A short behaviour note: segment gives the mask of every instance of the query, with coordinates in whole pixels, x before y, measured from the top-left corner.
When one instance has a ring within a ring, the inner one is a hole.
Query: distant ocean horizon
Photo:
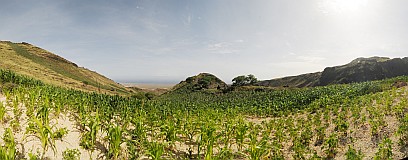
[[[169,89],[176,85],[178,83],[165,83],[149,82],[123,82],[119,83],[127,87],[136,87],[146,89]]]

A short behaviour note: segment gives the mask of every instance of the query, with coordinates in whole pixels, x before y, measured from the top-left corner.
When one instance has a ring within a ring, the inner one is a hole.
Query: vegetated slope
[[[323,86],[331,84],[344,84],[348,83],[369,81],[395,77],[397,76],[408,75],[408,57],[402,58],[396,58],[392,59],[385,57],[373,57],[369,58],[358,58],[349,63],[345,65],[325,68],[323,72],[319,72],[275,79],[262,81],[258,82],[256,85],[264,86],[279,87],[287,86],[290,87],[304,87],[319,86]]]
[[[321,75],[318,85],[339,84],[377,80],[399,76],[408,75],[408,57],[402,59],[398,58],[391,59],[386,57],[373,57],[369,58],[358,58],[354,60],[348,64],[341,66],[331,67],[325,68]]]
[[[228,85],[217,77],[211,74],[207,73],[201,73],[195,76],[189,77],[184,81],[182,81],[171,89],[173,90],[171,91],[180,92],[196,91],[201,90],[217,90],[224,89],[228,87]]]
[[[276,79],[261,81],[255,84],[258,85],[262,86],[279,87],[304,87],[315,86],[319,81],[320,75],[321,77],[321,72],[314,72],[316,73],[301,74],[303,75],[285,77]]]
[[[6,41],[0,41],[0,68],[11,70],[17,73],[29,76],[47,83],[62,87],[73,88],[88,91],[93,91],[102,93],[119,94],[126,94],[130,93],[130,90],[106,77],[95,72],[82,67],[79,67],[75,64],[57,55],[35,46],[24,42],[22,43],[14,43]]]

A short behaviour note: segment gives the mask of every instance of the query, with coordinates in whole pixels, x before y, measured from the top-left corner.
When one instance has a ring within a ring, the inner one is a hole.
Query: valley
[[[282,87],[258,86],[254,79],[247,83],[229,85],[210,73],[203,73],[190,77],[171,88],[161,92],[152,93],[151,86],[131,86],[124,84],[127,93],[111,91],[104,93],[86,88],[67,87],[51,81],[45,81],[25,72],[23,68],[5,68],[0,69],[0,138],[0,159],[401,159],[408,156],[408,113],[408,77],[402,75],[379,80],[375,79],[363,82],[343,83],[311,87]],[[41,66],[40,60],[24,59],[20,57],[6,63],[10,66],[23,60],[29,64]],[[2,54],[11,54],[7,48]],[[72,71],[70,75],[78,74]]]

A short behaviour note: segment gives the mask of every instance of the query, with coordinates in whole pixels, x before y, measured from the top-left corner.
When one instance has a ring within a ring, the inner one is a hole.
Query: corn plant
[[[17,132],[21,130],[20,121],[15,119],[13,119],[10,123],[10,125],[14,132]]]
[[[16,146],[16,142],[15,142],[13,134],[10,128],[7,128],[3,136],[4,146],[0,146],[0,159],[5,160],[13,160],[15,159],[17,155]]]
[[[397,134],[400,135],[399,145],[404,146],[408,144],[408,115],[407,113],[404,117],[399,120],[400,123],[397,131]]]
[[[270,153],[271,159],[278,160],[284,160],[284,156],[282,155],[284,155],[282,151],[283,149],[283,145],[279,142],[277,141],[273,141],[272,140]]]
[[[146,145],[147,154],[150,158],[154,160],[159,160],[163,158],[161,158],[164,153],[165,144],[158,142],[146,142],[145,147]]]
[[[143,153],[142,148],[142,143],[132,139],[127,139],[126,142],[128,154],[129,152],[130,154],[127,158],[131,160],[134,160],[139,159],[139,156],[140,158],[142,151]]]
[[[107,139],[109,144],[108,151],[108,157],[112,159],[117,159],[119,158],[119,154],[121,150],[121,145],[123,142],[123,129],[119,126],[111,126],[108,131],[108,134]]]
[[[3,103],[4,102],[0,102],[0,122],[3,122],[4,120],[4,119],[6,112],[6,108]]]
[[[325,148],[326,157],[329,159],[330,159],[334,158],[337,152],[336,149],[338,145],[338,138],[336,133],[334,133],[329,136],[329,137],[325,142],[324,148]]]
[[[306,147],[302,142],[301,137],[296,137],[293,141],[293,147],[292,147],[295,154],[291,155],[293,156],[293,159],[305,159],[305,157],[304,157],[306,153]]]
[[[315,146],[319,146],[323,144],[324,138],[326,134],[325,133],[325,129],[327,129],[323,126],[319,126],[321,127],[317,127],[316,130],[317,136],[315,144]]]
[[[229,120],[225,123],[223,123],[222,136],[221,142],[222,141],[224,146],[224,150],[229,150],[231,146],[232,145],[230,141],[231,141],[234,131],[234,127],[233,126],[235,122],[231,120]]]
[[[143,141],[146,137],[146,127],[144,121],[143,123],[143,118],[139,117],[136,117],[132,119],[131,122],[134,126],[134,130],[133,128],[130,132],[131,137],[132,135],[132,140],[134,140],[139,143]]]
[[[205,159],[208,160],[213,159],[213,149],[214,145],[217,141],[220,136],[221,135],[216,135],[216,131],[215,124],[211,123],[209,125],[204,128],[204,136],[201,137],[203,137],[204,145],[206,145],[206,150]]]
[[[56,99],[58,100],[54,101],[54,107],[53,105],[54,113],[54,114],[56,117],[58,119],[62,111],[62,107],[64,106],[63,101],[64,100]]]
[[[345,115],[345,112],[343,112],[340,114],[339,115],[335,121],[335,131],[337,131],[341,133],[343,134],[341,135],[347,136],[347,131],[349,127],[349,125],[347,121],[347,119]]]
[[[16,96],[12,99],[13,108],[13,112],[15,120],[19,121],[21,117],[22,113],[21,109],[19,107],[20,101],[19,103],[19,98],[20,97]]]
[[[86,130],[82,132],[81,135],[80,146],[87,150],[91,150],[90,151],[92,155],[96,142],[97,135],[100,130],[100,121],[98,112],[97,112],[93,115],[95,116],[90,115],[86,116],[83,120],[82,118],[81,124],[85,127],[82,127]]]
[[[268,153],[269,149],[268,145],[266,141],[264,141],[260,142],[261,143],[255,145],[251,145],[249,149],[248,150],[250,157],[250,159],[255,160],[264,159],[265,157]]]
[[[358,152],[353,148],[350,146],[348,146],[348,149],[346,153],[345,154],[347,160],[362,160],[364,157],[363,153],[362,153],[360,149]]]
[[[314,152],[313,155],[308,159],[313,160],[322,160],[323,158],[316,153],[318,152]]]
[[[29,155],[28,156],[29,158],[27,159],[32,160],[41,160],[40,156],[37,154],[35,154],[31,152],[27,154]]]
[[[375,155],[374,159],[377,160],[389,160],[393,159],[392,156],[393,156],[392,149],[392,142],[389,138],[385,138],[379,145],[379,149],[378,151]]]
[[[240,120],[237,125],[235,129],[234,128],[235,132],[235,138],[236,142],[238,145],[239,150],[242,151],[242,150],[248,129],[249,129],[246,123],[241,120]]]
[[[41,121],[42,124],[44,124],[48,125],[50,121],[49,116],[49,106],[45,104],[44,104],[42,105],[41,105],[36,114],[36,116],[37,120]]]
[[[191,118],[188,118],[183,126],[183,130],[182,132],[185,138],[186,136],[187,138],[187,142],[184,143],[188,144],[187,153],[188,151],[188,156],[191,160],[193,157],[193,146],[194,138],[198,131],[197,130],[196,124],[193,122]]]
[[[171,143],[177,140],[178,139],[177,135],[179,131],[177,130],[176,125],[172,120],[167,120],[161,125],[160,129],[162,134],[164,134],[165,138],[166,141]]]
[[[43,150],[42,151],[41,155],[41,159],[43,159],[46,152],[50,147],[54,152],[54,155],[56,151],[55,142],[55,133],[53,130],[54,126],[50,126],[49,122],[42,122],[38,119],[36,117],[32,117],[30,120],[29,125],[26,130],[26,134],[29,134],[29,136],[33,136],[37,138],[41,141],[41,146]]]
[[[250,135],[249,133],[250,142],[249,147],[247,150],[247,151],[249,154],[249,158],[253,160],[263,159],[268,153],[270,150],[270,148],[268,142],[267,143],[268,138],[266,137],[264,137],[260,140],[258,140],[258,135],[260,131],[261,130],[257,127],[259,126],[254,126],[255,127],[252,127]],[[251,126],[253,126],[252,124]]]
[[[313,134],[313,133],[311,129],[313,127],[310,125],[306,125],[303,127],[303,131],[301,133],[299,139],[300,137],[300,143],[301,141],[302,145],[307,146],[309,145],[311,138],[312,140]]]

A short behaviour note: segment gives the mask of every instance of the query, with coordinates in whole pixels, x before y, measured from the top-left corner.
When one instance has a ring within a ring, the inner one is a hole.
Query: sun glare
[[[365,8],[368,2],[368,0],[322,0],[319,5],[321,10],[325,13],[353,13],[361,11],[364,7]]]

